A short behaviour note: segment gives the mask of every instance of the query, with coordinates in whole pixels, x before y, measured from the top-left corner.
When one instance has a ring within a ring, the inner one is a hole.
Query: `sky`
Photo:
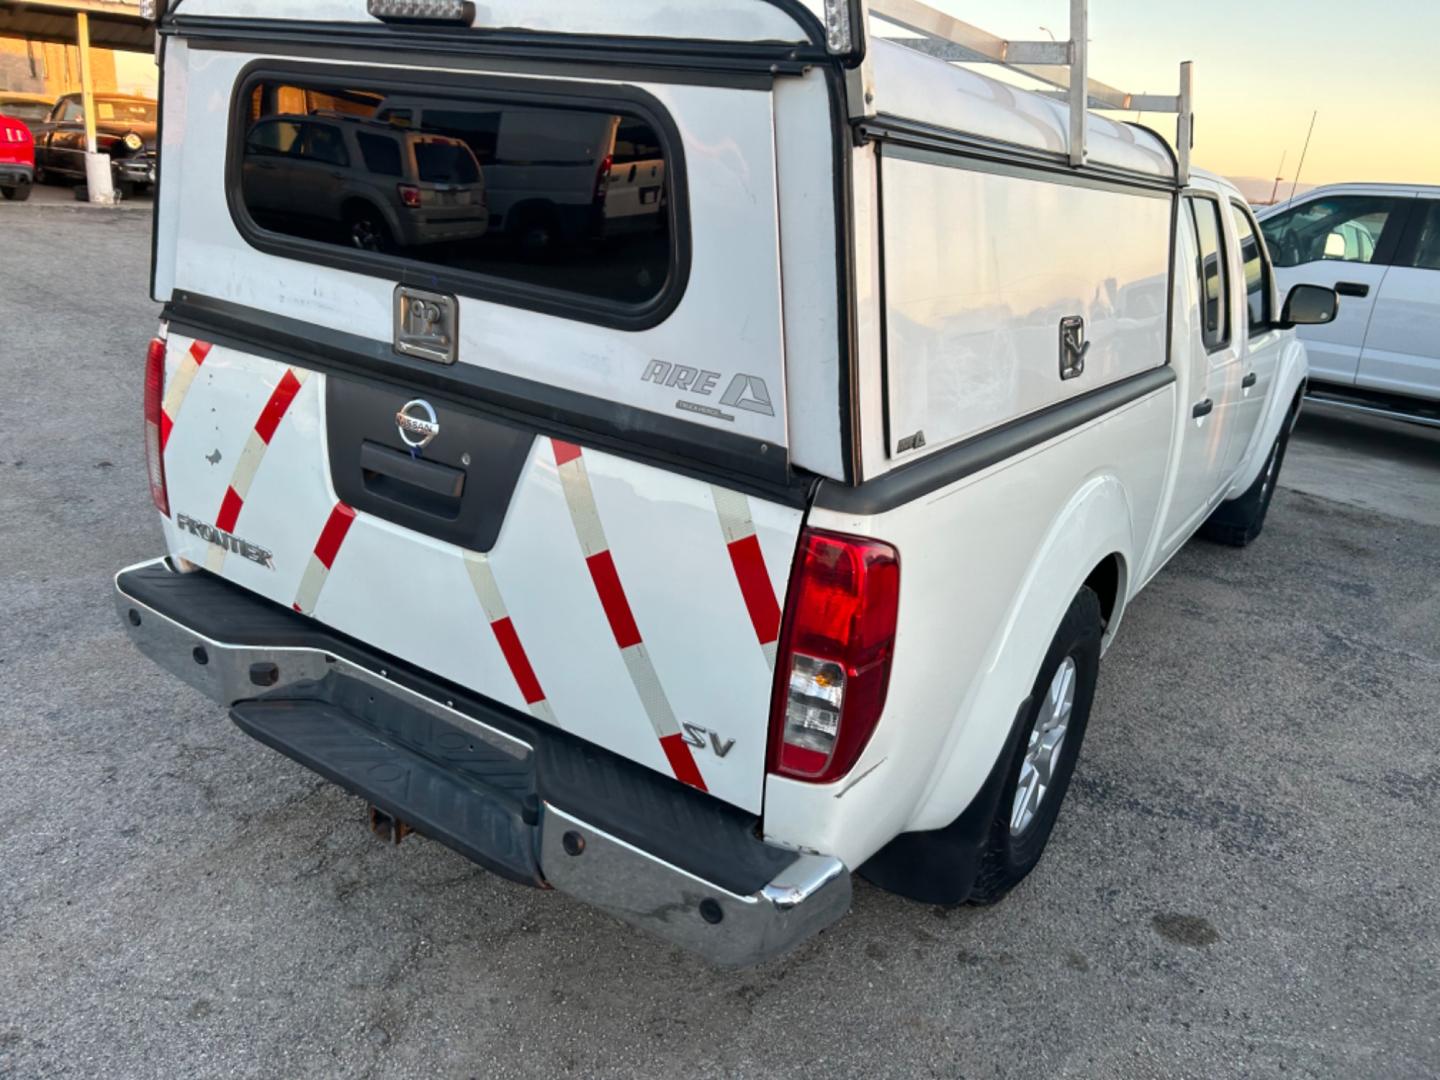
[[[1196,121],[1194,160],[1198,166],[1232,177],[1273,179],[1285,154],[1283,197],[1295,173],[1313,111],[1319,113],[1300,179],[1302,186],[1347,181],[1440,182],[1440,0],[1186,0],[1089,0],[1090,76],[1126,92],[1175,93],[1180,60],[1193,60]],[[1011,40],[1046,40],[1042,25],[1063,41],[1069,36],[1067,0],[927,0],[930,4],[983,29]],[[1174,140],[1174,118],[1149,113],[1142,121]]]

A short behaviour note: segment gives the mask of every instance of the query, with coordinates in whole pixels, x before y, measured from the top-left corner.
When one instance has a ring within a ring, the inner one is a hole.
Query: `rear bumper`
[[[0,162],[0,186],[12,186],[20,184],[27,184],[33,182],[33,169],[30,165],[10,162]]]
[[[491,870],[537,886],[561,890],[723,966],[744,966],[780,955],[841,917],[851,904],[851,874],[837,858],[791,852],[760,841],[755,818],[623,759],[398,664],[311,621],[202,572],[179,574],[162,558],[117,574],[114,597],[121,622],[143,654],[228,709],[241,729]]]

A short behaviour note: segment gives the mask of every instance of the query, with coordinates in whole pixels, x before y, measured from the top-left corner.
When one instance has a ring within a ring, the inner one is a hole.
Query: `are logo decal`
[[[713,397],[723,373],[651,359],[640,379],[662,386],[705,397]],[[730,380],[720,398],[720,404],[729,408],[770,416],[775,415],[773,402],[764,378],[738,372]],[[681,398],[675,404],[677,409],[699,413],[732,422],[736,419],[722,409]]]

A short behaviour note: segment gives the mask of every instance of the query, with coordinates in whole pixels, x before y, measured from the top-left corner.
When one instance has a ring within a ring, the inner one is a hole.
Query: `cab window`
[[[1231,202],[1230,208],[1238,240],[1240,257],[1243,269],[1247,306],[1247,319],[1248,331],[1252,335],[1268,329],[1271,319],[1272,290],[1270,269],[1267,256],[1258,237],[1249,212],[1238,204]]]
[[[1226,264],[1223,247],[1223,232],[1218,201],[1207,198],[1191,197],[1186,200],[1196,242],[1197,257],[1195,271],[1199,288],[1202,338],[1207,351],[1216,351],[1229,343]]]
[[[1291,267],[1318,261],[1370,263],[1376,260],[1382,237],[1397,208],[1397,199],[1379,196],[1339,196],[1314,200],[1265,219],[1261,227],[1276,267]]]

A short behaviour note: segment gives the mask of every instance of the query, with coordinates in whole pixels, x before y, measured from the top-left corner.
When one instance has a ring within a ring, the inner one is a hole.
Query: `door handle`
[[[465,488],[466,473],[459,469],[411,456],[366,439],[361,446],[360,463],[363,484],[367,492],[418,511],[447,520],[454,520],[458,517]]]
[[[1367,297],[1371,288],[1367,283],[1349,282],[1337,282],[1335,286],[1336,293],[1340,295],[1361,298]]]
[[[1258,382],[1258,375],[1254,371],[1246,374],[1242,380],[1242,388],[1247,389],[1252,387]]]
[[[1198,419],[1210,414],[1213,410],[1214,404],[1212,399],[1207,398],[1194,405],[1192,412],[1192,417]]]

